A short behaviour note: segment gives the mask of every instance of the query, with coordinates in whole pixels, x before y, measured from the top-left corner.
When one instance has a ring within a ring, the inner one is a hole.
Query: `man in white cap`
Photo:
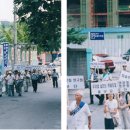
[[[89,130],[90,128],[91,130],[91,114],[90,110],[88,106],[88,104],[87,104],[82,101],[81,102],[83,95],[83,91],[79,90],[77,92],[76,90],[75,96],[75,100],[77,101],[73,101],[70,106],[68,112],[69,110],[70,118],[71,118],[70,121],[71,119],[70,124],[71,122],[70,126],[67,127],[71,127],[68,129],[86,129],[88,125]],[[87,121],[87,116],[88,118],[88,124]]]

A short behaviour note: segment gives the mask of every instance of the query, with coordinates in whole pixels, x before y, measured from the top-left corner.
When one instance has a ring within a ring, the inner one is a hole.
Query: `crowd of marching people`
[[[120,92],[116,93],[111,92],[107,94],[99,94],[95,95],[98,100],[99,100],[99,104],[97,105],[103,105],[103,109],[102,109],[104,114],[103,119],[104,117],[104,128],[107,129],[130,129],[130,92],[126,91],[118,91]],[[106,68],[102,70],[103,74],[99,76],[96,72],[94,68],[91,68],[91,73],[90,80],[88,80],[90,83],[90,102],[88,106],[88,104],[82,101],[83,94],[83,90],[80,90],[76,91],[75,96],[75,101],[74,101],[68,106],[69,122],[68,128],[71,129],[89,129],[93,128],[93,124],[91,118],[92,113],[91,112],[89,105],[93,104],[94,104],[94,95],[92,95],[92,93],[91,86],[93,82],[105,81],[109,81],[113,80],[112,77],[111,73],[109,72],[109,68]],[[123,71],[127,71],[127,66],[125,65],[123,65]],[[87,120],[86,120],[88,117],[88,123]]]
[[[58,72],[57,74],[56,69],[50,69],[42,71],[40,70],[32,69],[34,70],[30,71],[26,70],[21,72],[17,70],[11,71],[12,70],[6,71],[6,73],[2,75],[1,71],[0,74],[0,96],[1,98],[4,92],[6,94],[4,95],[12,96],[19,95],[17,96],[22,96],[22,92],[25,91],[23,92],[28,92],[29,86],[32,86],[33,88],[33,92],[37,93],[37,87],[38,83],[44,83],[48,80],[51,80],[52,78],[53,83],[53,87],[58,87],[58,80],[57,82],[59,75],[58,77]]]
[[[116,128],[123,129],[130,129],[130,97],[130,92],[120,92],[116,94],[111,93],[109,94],[105,94],[95,95],[99,100],[99,105],[104,105],[104,121],[105,129],[112,129]],[[91,83],[101,81],[111,81],[112,79],[112,77],[110,73],[108,68],[104,69],[103,68],[103,73],[99,79],[97,74],[96,73],[92,67],[91,71],[91,75],[90,80],[91,78]],[[93,96],[91,92],[91,86],[90,88],[90,104],[94,104]],[[123,71],[128,71],[126,70],[127,66],[125,65],[123,65]]]

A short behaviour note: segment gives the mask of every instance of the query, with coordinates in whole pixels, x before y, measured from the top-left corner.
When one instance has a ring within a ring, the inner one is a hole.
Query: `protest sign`
[[[67,76],[67,88],[70,89],[84,89],[85,87],[84,77],[82,76]]]
[[[119,81],[120,80],[130,80],[130,72],[124,71],[122,71],[120,75]]]
[[[92,93],[93,95],[98,94],[105,94],[114,93],[123,92],[130,91],[130,81],[124,80],[118,80],[116,81],[105,81],[93,83],[91,85]]]
[[[90,63],[91,68],[95,68],[104,69],[105,67],[105,66],[104,62],[98,62],[94,61]]]
[[[119,92],[123,92],[130,91],[130,81],[126,80],[120,80],[119,82],[118,80],[119,88]]]
[[[118,81],[101,81],[103,82],[99,82],[93,83],[91,85],[92,93],[93,95],[98,94],[103,94],[114,93],[118,93],[118,87],[119,89]]]
[[[114,64],[119,65],[126,65],[127,63],[128,62],[121,60],[123,61],[114,61]]]

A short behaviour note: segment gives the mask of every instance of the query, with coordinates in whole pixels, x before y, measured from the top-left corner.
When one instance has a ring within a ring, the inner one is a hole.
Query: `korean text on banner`
[[[119,81],[120,80],[130,80],[130,72],[124,71],[122,71],[120,75]]]
[[[8,51],[9,47],[8,43],[3,43],[3,57],[4,63],[4,67],[7,67],[8,65]]]
[[[85,84],[84,77],[82,76],[67,76],[67,88],[70,89],[84,89],[85,88]]]
[[[103,94],[114,93],[118,93],[119,86],[118,81],[103,81],[101,82],[92,83],[91,85],[92,93],[93,95],[98,94]]]
[[[118,80],[119,87],[119,91],[122,92],[129,92],[130,90],[130,80],[120,80],[119,82]]]
[[[92,61],[94,62],[91,62],[90,66],[91,64],[91,68],[94,68],[105,69],[105,63],[103,62],[98,62]]]

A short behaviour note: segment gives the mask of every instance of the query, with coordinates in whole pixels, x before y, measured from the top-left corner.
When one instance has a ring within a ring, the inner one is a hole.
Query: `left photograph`
[[[61,0],[1,0],[0,5],[0,105],[1,103],[0,112],[0,129],[61,129],[61,58],[62,54],[61,53]]]

